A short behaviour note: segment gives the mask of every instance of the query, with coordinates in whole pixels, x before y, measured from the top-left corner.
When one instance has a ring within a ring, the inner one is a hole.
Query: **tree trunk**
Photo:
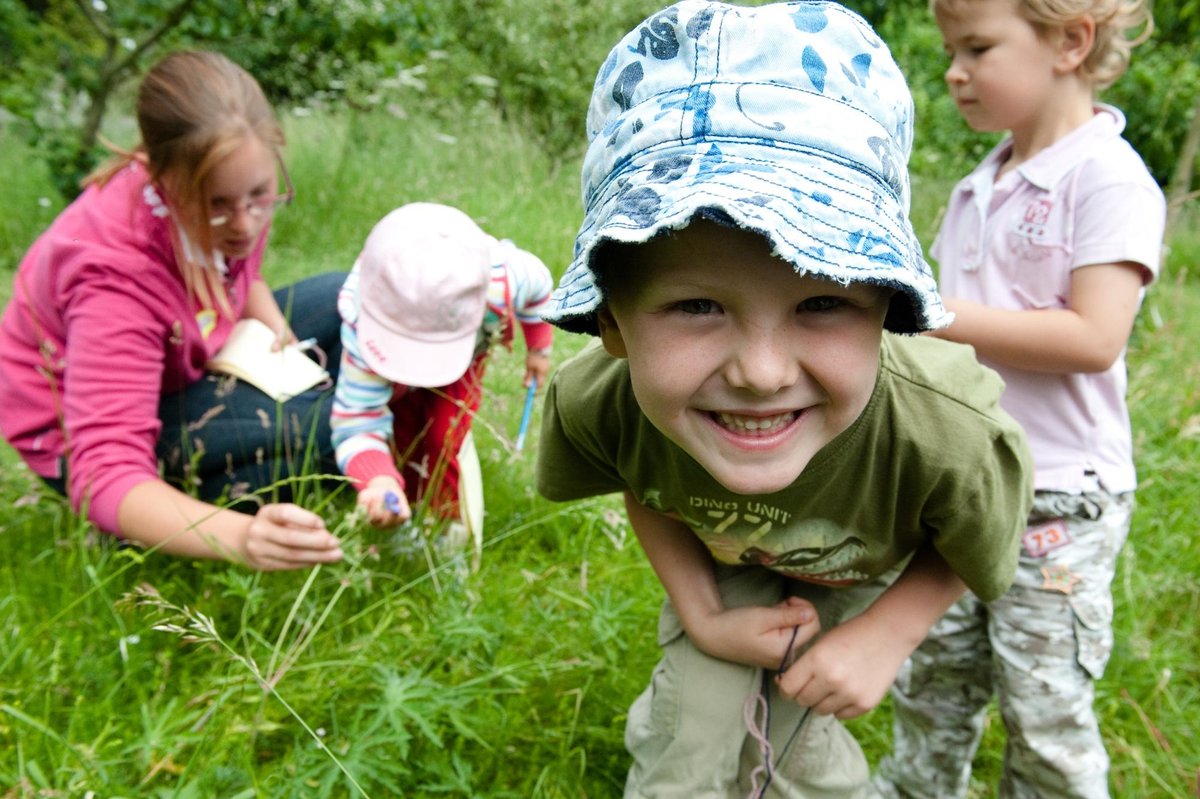
[[[88,103],[76,153],[74,157],[74,165],[81,177],[92,169],[92,154],[97,142],[109,100],[115,90],[135,72],[140,58],[155,47],[161,39],[181,22],[196,0],[178,0],[175,6],[169,9],[157,27],[149,32],[128,52],[121,53],[118,36],[110,30],[107,23],[88,0],[76,0],[76,5],[95,29],[105,45],[105,55],[94,80],[85,90],[88,97]]]
[[[1182,144],[1169,189],[1167,221],[1166,227],[1168,240],[1185,203],[1194,196],[1191,190],[1192,178],[1198,150],[1200,150],[1200,95],[1197,95],[1188,131]]]

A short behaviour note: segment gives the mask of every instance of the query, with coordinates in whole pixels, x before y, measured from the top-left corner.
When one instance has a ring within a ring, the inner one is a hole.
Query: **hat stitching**
[[[875,236],[856,229],[842,228],[810,213],[798,204],[793,204],[791,210],[824,227],[845,235],[847,240],[853,242],[855,236],[861,234],[860,240],[866,246],[855,248],[843,246],[835,241],[824,241],[820,236],[809,234],[810,244],[799,244],[787,233],[798,228],[767,203],[756,206],[778,218],[781,227],[759,230],[770,239],[778,238],[787,243],[800,256],[811,258],[838,270],[861,271],[869,268],[827,259],[812,249],[814,244],[822,249],[833,250],[866,258],[876,263],[899,265],[905,261],[898,255],[904,248],[895,243],[896,238],[890,230],[886,236]],[[722,197],[715,197],[707,192],[697,191],[683,195],[679,195],[677,201],[672,203],[672,208],[683,206],[694,213],[706,204],[691,202],[698,197],[712,197],[714,201],[708,207],[726,209],[729,204],[745,216],[745,204],[755,204]],[[644,231],[647,227],[634,221],[626,222],[619,221],[619,216],[627,216],[618,212],[610,218],[607,228],[635,231]],[[880,253],[875,250],[876,245],[888,246],[888,252]],[[668,211],[661,213],[660,218],[668,218],[677,215]],[[799,264],[795,264],[799,271],[809,271]]]
[[[817,197],[813,191],[801,192],[792,183],[772,180],[773,174],[783,173],[795,175],[798,180],[827,188],[831,195],[849,196],[861,202],[878,206],[877,193],[860,184],[849,181],[819,166],[814,166],[827,180],[822,180],[772,160],[722,153],[722,163],[737,164],[759,164],[772,166],[772,172],[751,173],[744,169],[721,169],[710,171],[710,175],[733,174],[739,177],[756,179],[769,186],[784,190],[794,198],[807,197],[826,206],[833,198]],[[891,236],[904,242],[903,225],[887,216],[866,216],[848,208],[841,208],[846,215],[862,220],[868,227],[884,227]],[[673,206],[685,200],[708,194],[706,187],[743,191],[748,188],[740,182],[727,182],[715,177],[699,183],[690,194],[671,196]],[[615,203],[620,206],[623,187],[607,192],[598,192],[589,206],[589,210],[598,205]],[[805,212],[799,204],[793,203],[795,209],[827,228],[846,234],[857,233],[861,230],[838,226],[830,221]],[[618,207],[607,220],[607,225],[641,230],[646,226],[632,218],[630,223],[618,222],[619,216],[625,216]],[[690,162],[681,172],[654,182],[665,187],[684,178],[693,166]],[[825,151],[797,150],[821,159],[830,158]],[[748,198],[721,198],[742,205],[754,203]],[[632,191],[653,191],[652,186],[640,186]],[[787,202],[780,192],[769,198]],[[688,160],[704,159],[705,155],[699,155]],[[643,172],[648,165],[639,165],[638,170]],[[846,252],[856,253],[859,251],[839,248]],[[636,167],[631,164],[626,167],[626,172]],[[619,182],[620,175],[613,178]]]
[[[714,134],[709,129],[702,133],[685,136],[682,132],[676,137],[649,144],[615,161],[602,180],[588,192],[590,198],[602,193],[607,185],[629,171],[634,162],[665,148],[686,147],[706,143],[751,144],[790,152],[816,155],[862,173],[885,188],[895,199],[902,200],[902,194],[889,176],[871,168],[860,160],[818,147],[761,136]],[[868,143],[878,145],[872,148],[886,172],[894,175],[898,173],[893,145],[889,141],[893,137],[885,125],[872,115],[860,113],[880,128],[881,137],[869,137]],[[860,112],[857,108],[840,100],[805,90],[768,82],[759,82],[753,85],[800,93],[836,102],[849,111]],[[626,124],[642,124],[640,119],[629,120],[630,111],[617,118],[613,134]],[[772,127],[754,119],[739,105],[739,110],[745,118],[769,131],[779,132],[784,127]],[[739,95],[744,86],[735,81],[724,81],[719,84],[736,87]],[[657,97],[678,94],[683,90],[671,90],[653,95]],[[670,110],[683,107],[678,105],[670,105]],[[758,159],[765,164],[772,164],[766,159]],[[658,119],[666,114],[659,113],[654,119]],[[663,102],[658,108],[669,107]],[[681,117],[680,123],[681,129],[685,121]],[[719,85],[715,82],[705,85]]]
[[[738,219],[739,226],[761,234],[775,245],[774,254],[792,267],[797,274],[815,273],[844,285],[853,282],[873,282],[907,288],[903,283],[880,278],[874,274],[875,267],[834,260],[827,253],[833,251],[856,255],[871,262],[898,265],[902,263],[901,248],[890,239],[869,236],[862,239],[864,246],[858,249],[852,249],[817,239],[799,244],[790,234],[792,227],[767,227],[766,220],[759,220],[763,225],[746,224],[744,220]],[[641,232],[646,228],[614,223],[606,233],[605,240],[615,240],[613,228]],[[773,209],[765,207],[772,217],[780,221],[783,216]],[[581,270],[564,289],[587,275]],[[826,269],[820,270],[805,266],[806,262],[823,265]],[[728,207],[714,203],[711,207],[728,212]],[[794,209],[808,218],[817,219],[801,209]],[[660,230],[679,228],[664,224]],[[779,250],[791,250],[792,254],[784,255]],[[592,242],[592,249],[601,242]]]
[[[704,162],[712,162],[732,164],[739,163],[764,167],[756,176],[770,185],[784,188],[795,195],[790,183],[769,181],[770,173],[786,172],[826,187],[831,191],[849,194],[862,201],[870,201],[876,193],[861,183],[851,181],[817,163],[810,165],[828,180],[823,181],[766,157],[756,157],[728,152],[718,149],[719,160],[712,155],[711,149],[704,153],[691,152],[673,157],[678,160],[687,158],[688,164],[677,164],[678,168],[652,182],[666,185],[681,179],[689,172],[693,163],[699,160],[698,173],[712,175],[731,174],[748,175],[747,170],[727,168],[704,169]],[[693,142],[667,142],[642,151],[621,166],[620,171],[612,173],[592,194],[592,199],[586,209],[591,210],[601,198],[608,196],[608,188],[613,182],[618,182],[631,172],[667,166],[667,158],[660,156],[656,162],[642,163],[644,156],[651,156],[664,149],[708,143],[716,147],[718,142],[708,139],[700,139]],[[831,161],[849,169],[863,173],[895,200],[902,201],[875,172],[858,168],[856,163],[822,149],[792,146],[784,147],[764,143],[761,139],[748,138],[729,138],[723,143],[759,145],[774,149],[783,149],[820,160]],[[710,179],[703,182],[732,187],[732,184]],[[876,219],[863,219],[873,224]]]

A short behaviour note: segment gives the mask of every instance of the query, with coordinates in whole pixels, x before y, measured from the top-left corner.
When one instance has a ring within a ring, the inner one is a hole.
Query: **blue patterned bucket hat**
[[[950,321],[909,220],[910,192],[907,164],[912,142],[912,100],[903,76],[883,42],[862,18],[833,2],[793,2],[750,8],[700,0],[685,0],[648,18],[612,49],[596,79],[587,119],[589,142],[581,174],[585,217],[576,241],[574,259],[555,290],[546,319],[569,331],[596,333],[595,313],[604,300],[590,263],[598,245],[606,241],[643,243],[661,231],[685,227],[697,214],[755,231],[769,239],[774,253],[798,271],[843,283],[864,282],[898,289],[885,321],[886,329],[909,333],[945,327]]]

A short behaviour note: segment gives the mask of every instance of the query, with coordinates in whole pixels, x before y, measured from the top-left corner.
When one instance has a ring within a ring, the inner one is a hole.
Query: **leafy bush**
[[[1130,70],[1103,95],[1102,99],[1123,109],[1128,117],[1125,136],[1143,157],[1155,178],[1164,186],[1169,183],[1200,92],[1200,62],[1188,50],[1194,51],[1194,45],[1184,46],[1165,44],[1154,39],[1134,51]]]
[[[396,3],[377,0],[342,0],[338,2],[294,2],[267,3],[257,13],[236,15],[220,20],[209,17],[194,19],[186,31],[196,38],[212,42],[254,75],[274,102],[289,105],[310,103],[316,100],[346,100],[352,105],[368,104],[378,85],[394,74],[398,63],[419,61],[436,44],[437,32],[430,29],[429,13],[423,2]]]
[[[572,0],[448,0],[440,5],[439,29],[453,33],[446,43],[455,60],[461,59],[468,70],[490,75],[496,82],[496,100],[506,117],[527,121],[553,152],[563,154],[581,146],[584,140],[584,121],[594,78],[609,49],[633,26],[665,5],[661,0],[608,0],[604,2]]]

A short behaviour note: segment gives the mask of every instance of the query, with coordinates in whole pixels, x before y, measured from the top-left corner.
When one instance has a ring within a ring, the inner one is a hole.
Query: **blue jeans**
[[[274,295],[298,339],[316,338],[332,380],[279,404],[254,387],[232,378],[209,375],[177,393],[162,396],[158,412],[163,425],[156,450],[165,480],[188,493],[194,492],[205,501],[232,499],[270,488],[262,497],[268,501],[292,501],[306,483],[289,479],[305,475],[338,475],[330,436],[329,417],[341,354],[340,319],[337,309],[337,295],[346,275],[328,272],[277,290]]]

